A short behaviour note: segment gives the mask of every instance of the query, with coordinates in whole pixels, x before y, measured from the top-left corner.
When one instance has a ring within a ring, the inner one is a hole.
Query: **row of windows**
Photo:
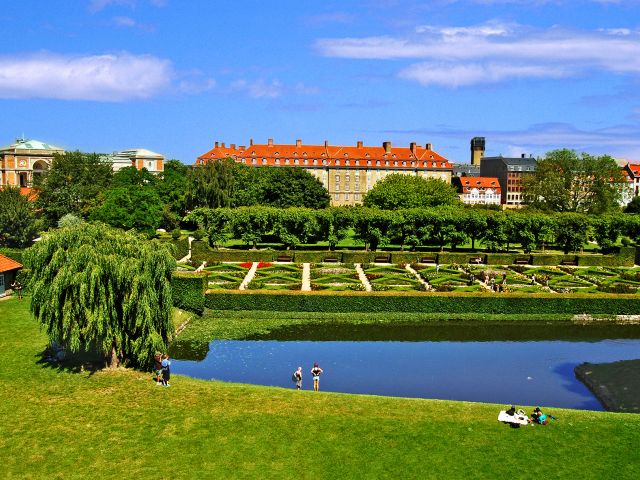
[[[339,193],[335,193],[334,196],[334,200],[336,201],[340,201],[341,197],[344,201],[349,201],[353,198],[354,201],[359,201],[361,200],[361,196],[359,193],[355,193],[354,192],[353,197],[351,197],[350,193],[345,193],[343,194]]]
[[[283,163],[278,157],[274,161],[274,165],[319,165],[320,160],[316,159],[311,160],[311,164],[309,159],[303,159],[301,164],[300,159],[294,158],[292,164],[289,158],[286,158]],[[420,166],[421,162],[411,161],[409,166],[416,167],[428,167],[437,168],[439,164],[435,161],[431,162],[424,161]],[[407,166],[407,161],[403,161],[400,163],[397,161],[393,161],[393,166]],[[326,159],[322,159],[321,164],[324,165],[328,165],[332,162]],[[250,163],[256,166],[259,162],[258,159],[253,158]],[[333,162],[333,165],[340,166],[342,162],[338,159]],[[375,160],[375,166],[382,166],[382,160]],[[268,160],[262,157],[261,164],[266,165],[268,164]],[[441,162],[439,166],[442,168],[446,168],[447,166],[446,162]],[[387,159],[384,163],[384,166],[391,166],[391,162]],[[349,167],[351,164],[349,160],[345,160],[344,165]],[[366,166],[372,166],[373,164],[371,160],[366,161]],[[242,158],[240,163],[247,164],[247,159]],[[360,166],[360,161],[356,159],[355,166]]]

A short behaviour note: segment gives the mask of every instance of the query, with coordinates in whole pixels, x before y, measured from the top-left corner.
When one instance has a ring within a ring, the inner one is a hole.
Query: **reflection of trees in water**
[[[436,322],[428,325],[325,325],[321,324],[285,326],[274,330],[267,334],[257,334],[244,337],[248,340],[270,340],[293,341],[297,340],[322,341],[467,341],[471,342],[486,341],[535,341],[539,340],[578,341],[598,341],[606,339],[631,339],[640,338],[640,329],[630,325],[575,325],[570,323],[520,322],[484,322],[480,323],[450,322]]]
[[[169,353],[170,357],[181,360],[201,361],[205,359],[209,352],[209,342],[187,341],[182,342],[178,341],[172,343],[169,349]]]

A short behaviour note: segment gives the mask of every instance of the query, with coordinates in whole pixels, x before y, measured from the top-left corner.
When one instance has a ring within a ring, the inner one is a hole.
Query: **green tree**
[[[635,214],[640,213],[640,196],[634,196],[631,201],[627,204],[624,210],[625,213],[630,213]]]
[[[507,224],[504,212],[493,212],[487,216],[487,229],[482,239],[483,243],[489,250],[494,251],[502,249],[507,242]]]
[[[287,249],[293,248],[297,245],[303,243],[308,243],[316,239],[319,232],[319,226],[314,210],[306,208],[288,208],[278,210],[274,222],[274,231],[281,243],[285,245]]]
[[[353,210],[353,215],[355,236],[356,240],[364,242],[365,250],[370,250],[375,251],[379,246],[383,246],[389,243],[392,224],[393,220],[391,212],[372,208],[358,207]]]
[[[85,219],[91,210],[97,203],[98,195],[110,186],[113,174],[111,164],[95,153],[88,154],[75,151],[62,154],[54,154],[50,168],[44,173],[36,178],[35,185],[39,190],[37,203],[48,225],[55,226],[58,220],[67,213],[71,213]]]
[[[443,181],[430,178],[426,179],[418,176],[399,174],[392,174],[375,184],[373,188],[365,195],[363,202],[364,206],[392,210],[414,208],[421,208],[445,205],[455,205],[461,203],[456,190],[449,184]]]
[[[261,167],[260,172],[264,177],[260,183],[259,204],[281,208],[300,207],[315,209],[329,208],[330,200],[328,192],[320,181],[306,170],[298,167]]]
[[[236,163],[232,158],[209,162],[203,165],[194,167],[188,172],[187,179],[187,192],[186,197],[188,208],[205,207],[212,208],[227,207],[231,207],[235,189],[235,179]]]
[[[165,162],[163,170],[156,178],[155,188],[163,203],[169,206],[170,211],[178,217],[182,218],[186,213],[187,207],[187,202],[186,198],[187,192],[187,176],[189,167],[178,160],[173,159]]]
[[[467,238],[461,227],[462,217],[457,214],[454,210],[447,208],[433,208],[426,211],[426,216],[424,225],[421,230],[422,232],[421,236],[423,240],[423,244],[437,244],[442,252],[446,244],[451,244],[452,248],[464,242]]]
[[[157,241],[149,242],[137,234],[114,229],[103,224],[82,223],[78,225],[49,232],[25,254],[26,266],[31,269],[30,286],[32,290],[31,309],[36,318],[44,327],[50,339],[62,344],[73,352],[84,351],[98,351],[111,367],[128,362],[142,366],[150,365],[154,350],[165,351],[172,328],[170,319],[172,303],[170,277],[177,264],[168,249]]]
[[[236,210],[224,208],[213,209],[207,208],[198,208],[189,214],[185,219],[194,222],[207,234],[209,245],[216,248],[223,244],[227,241],[230,235],[232,225],[236,214]]]
[[[333,251],[339,242],[347,237],[353,225],[353,217],[351,208],[341,207],[332,207],[326,209],[316,210],[316,220],[318,223],[319,234],[319,239],[329,243],[329,249]]]
[[[484,211],[477,209],[465,209],[462,213],[461,225],[462,231],[472,240],[472,250],[475,251],[475,241],[483,237],[487,229],[487,215]]]
[[[597,157],[584,153],[579,155],[573,150],[563,149],[548,152],[545,157],[537,162],[536,172],[525,177],[523,196],[525,203],[545,211],[560,212],[572,212],[598,214],[619,208],[618,203],[621,198],[622,188],[625,183],[620,169],[613,158],[606,155]]]
[[[604,251],[611,249],[613,247],[624,230],[625,223],[622,214],[606,214],[593,218],[591,222],[593,235],[600,248]]]
[[[20,188],[12,186],[0,187],[0,246],[21,247],[28,246],[37,235],[39,224],[33,212],[33,204],[28,199],[20,193]]]
[[[247,245],[251,245],[255,250],[259,241],[266,235],[273,231],[274,221],[277,214],[276,209],[269,207],[243,207],[235,209],[231,227],[234,238],[240,239]]]
[[[83,220],[75,215],[71,214],[65,214],[60,220],[59,219],[57,224],[58,228],[62,228],[74,226],[79,224],[83,222]]]
[[[106,191],[103,196],[104,200],[101,205],[93,209],[90,215],[91,220],[100,221],[117,228],[127,229],[134,229],[152,236],[162,221],[163,206],[157,193],[153,187],[134,186],[132,187],[117,187]]]
[[[565,254],[567,254],[572,251],[576,251],[581,250],[587,241],[590,224],[589,219],[586,215],[575,213],[564,213],[556,215],[556,228],[555,235],[556,241],[562,248]]]

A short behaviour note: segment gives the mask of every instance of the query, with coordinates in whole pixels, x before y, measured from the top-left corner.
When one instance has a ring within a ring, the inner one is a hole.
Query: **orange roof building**
[[[497,177],[454,177],[453,182],[457,189],[463,203],[472,205],[476,204],[487,205],[501,205],[501,189],[499,181]]]
[[[353,205],[361,203],[364,196],[377,182],[390,174],[399,173],[439,179],[447,183],[451,183],[452,166],[448,160],[431,149],[431,143],[424,146],[411,143],[406,147],[393,147],[391,142],[383,142],[381,146],[364,146],[361,140],[354,146],[334,146],[325,141],[323,145],[308,145],[299,140],[294,144],[276,144],[270,138],[266,144],[254,144],[251,139],[248,146],[238,146],[231,144],[227,147],[224,142],[215,142],[214,147],[196,159],[196,166],[229,157],[240,163],[251,166],[292,167],[304,168],[321,181],[330,194],[332,205]]]
[[[0,297],[5,296],[6,290],[10,289],[12,284],[15,280],[16,272],[21,269],[22,265],[16,261],[4,255],[0,254]]]

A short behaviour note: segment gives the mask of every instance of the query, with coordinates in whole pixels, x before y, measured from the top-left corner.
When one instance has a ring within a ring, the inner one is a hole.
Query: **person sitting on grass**
[[[549,418],[556,418],[551,415],[545,414],[544,414],[539,407],[536,407],[533,412],[531,416],[532,422],[544,425],[548,424],[549,420]]]

